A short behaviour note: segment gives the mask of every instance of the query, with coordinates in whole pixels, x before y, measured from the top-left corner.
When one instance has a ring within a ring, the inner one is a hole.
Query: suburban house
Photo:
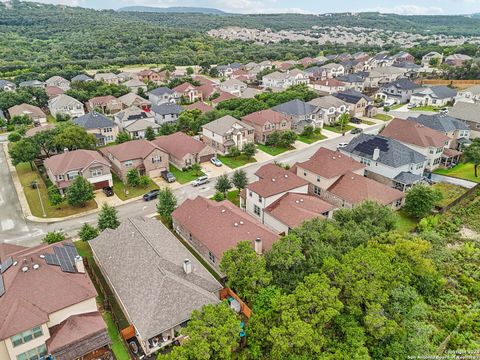
[[[344,68],[345,69],[344,73],[346,74],[350,74],[362,71],[365,69],[365,62],[363,61],[351,59],[352,60],[347,60],[340,63]]]
[[[349,108],[349,104],[338,98],[331,95],[322,97],[316,98],[310,101],[309,100],[309,104],[316,106],[319,110],[319,114],[322,119],[323,124],[330,125],[334,123],[339,119],[341,115],[348,112]]]
[[[318,66],[314,66],[304,70],[305,74],[309,77],[310,81],[316,81],[323,80],[327,79],[327,71],[325,68]]]
[[[155,115],[155,122],[160,125],[167,123],[175,123],[183,109],[181,106],[175,103],[171,102],[167,102],[159,105],[155,104],[151,106],[151,110]]]
[[[275,164],[270,163],[262,166],[254,174],[260,179],[247,185],[241,197],[241,206],[247,213],[256,218],[260,222],[265,224],[264,217],[264,209],[270,205],[286,193],[291,192],[306,194],[308,193],[308,181],[299,177],[290,171],[286,170]]]
[[[150,101],[143,98],[136,94],[132,93],[128,93],[118,98],[118,100],[122,102],[125,106],[126,107],[136,106],[137,107],[144,110],[144,111],[149,109],[152,103]]]
[[[302,65],[305,69],[306,68],[311,65],[316,63],[316,60],[310,57],[305,57],[299,60],[298,59],[298,64]]]
[[[135,74],[138,78],[138,80],[144,83],[150,81],[150,82],[159,83],[163,82],[165,80],[163,76],[162,76],[157,72],[153,70],[149,69],[145,70],[143,70]]]
[[[180,97],[183,97],[187,102],[191,103],[197,101],[202,101],[203,99],[201,91],[200,91],[193,85],[187,82],[186,82],[179,85],[172,89],[174,92],[180,95]]]
[[[462,54],[453,54],[448,56],[447,56],[444,61],[445,64],[452,66],[458,67],[463,66],[465,62],[472,60],[472,57]]]
[[[225,251],[233,248],[241,241],[249,241],[259,255],[265,250],[269,250],[274,242],[278,239],[278,235],[247,214],[238,207],[226,200],[219,202],[198,196],[193,199],[187,199],[172,213],[173,227],[174,231],[186,241],[218,272],[221,259]]]
[[[246,123],[229,115],[227,115],[202,126],[202,134],[203,142],[215,149],[217,151],[223,154],[227,154],[232,146],[236,146],[240,150],[242,150],[245,144],[254,142],[254,128]]]
[[[386,84],[382,85],[376,94],[375,97],[382,100],[386,102],[391,101],[396,104],[400,104],[405,103],[409,101],[412,95],[417,89],[421,88],[421,86],[405,78],[402,78]]]
[[[455,103],[461,102],[476,103],[480,103],[480,85],[476,85],[474,86],[473,86],[463,90],[459,90],[457,95],[455,98]]]
[[[168,154],[157,146],[146,140],[140,139],[130,141],[120,144],[102,148],[100,150],[104,157],[109,160],[112,166],[112,171],[126,183],[127,172],[132,169],[137,169],[141,175],[146,175],[151,178],[160,177],[162,172],[168,169]]]
[[[109,162],[105,159],[96,151],[79,149],[79,150],[68,151],[45,159],[44,164],[47,174],[52,183],[64,194],[67,188],[77,176],[82,176],[93,185],[95,189],[101,189],[105,187],[113,185]]]
[[[389,186],[404,191],[422,180],[427,160],[426,156],[410,148],[396,140],[379,135],[361,134],[351,140],[347,147],[340,149],[340,152],[365,165],[365,176]]]
[[[95,82],[96,81],[100,81],[104,82],[108,84],[114,84],[118,85],[119,84],[119,80],[117,76],[113,73],[96,73],[94,77]]]
[[[80,74],[75,76],[71,79],[72,84],[74,82],[84,82],[95,81],[92,78],[84,74]]]
[[[8,109],[8,112],[11,119],[16,116],[28,116],[32,120],[35,125],[41,125],[47,123],[47,116],[39,107],[24,103],[19,105],[16,105]]]
[[[245,89],[247,89],[247,84],[239,80],[231,78],[223,82],[219,85],[220,90],[230,93],[237,96],[240,96]]]
[[[388,66],[392,66],[395,60],[394,57],[390,56],[387,51],[382,51],[374,56],[368,60],[367,64],[370,69],[384,67]]]
[[[291,121],[292,125],[292,129],[297,133],[301,133],[306,126],[312,126],[316,128],[322,128],[323,124],[321,116],[317,107],[309,103],[307,103],[301,100],[295,99],[282,104],[279,104],[271,109],[275,111],[285,115]]]
[[[453,107],[449,109],[449,116],[465,122],[468,126],[470,130],[470,137],[475,138],[480,137],[480,116],[479,118],[480,110],[480,104],[473,103],[457,102]]]
[[[373,100],[368,96],[360,92],[353,90],[349,89],[332,95],[349,104],[350,108],[349,107],[349,112],[351,116],[368,116],[369,106],[373,104]]]
[[[122,110],[123,110],[124,104],[120,100],[115,97],[111,95],[106,95],[108,96],[103,96],[95,97],[89,100],[86,104],[88,111],[99,111],[105,114],[114,114]]]
[[[405,62],[414,63],[415,61],[415,57],[409,53],[404,51],[400,51],[400,52],[394,55],[393,54],[394,62],[396,63],[400,63]]]
[[[215,92],[220,94],[219,95],[211,100],[212,105],[215,106],[224,101],[236,98],[236,96],[230,93],[222,91],[217,91]]]
[[[180,329],[186,325],[193,311],[201,309],[203,305],[220,303],[219,292],[222,286],[184,245],[158,220],[138,217],[124,220],[116,230],[108,229],[89,242],[96,262],[130,325],[125,332],[131,334],[129,341],[135,337],[143,352],[148,356],[182,338],[179,335]],[[131,291],[134,283],[135,290]]]
[[[398,141],[427,157],[426,169],[432,171],[439,167],[442,161],[444,149],[449,147],[451,139],[443,133],[432,129],[421,124],[415,121],[395,118],[390,122],[380,134],[381,135]]]
[[[148,128],[152,128],[154,133],[158,133],[161,127],[161,126],[154,122],[153,123],[149,120],[141,118],[143,119],[138,119],[130,122],[123,127],[123,131],[130,135],[131,139],[144,139],[146,136],[146,132]]]
[[[74,98],[65,94],[61,94],[52,99],[48,100],[48,107],[52,116],[56,117],[59,114],[67,115],[73,119],[81,116],[85,114],[84,107],[82,103]]]
[[[291,229],[301,226],[306,221],[316,218],[326,219],[332,217],[335,206],[315,196],[302,193],[287,192],[264,209],[264,224],[279,234],[288,234]]]
[[[262,86],[266,88],[279,89],[285,89],[291,86],[303,84],[308,84],[310,80],[308,74],[301,70],[297,69],[293,69],[291,70],[286,70],[286,72],[280,72],[276,71],[272,73],[266,75],[262,77]]]
[[[187,110],[198,110],[202,113],[213,111],[214,109],[213,107],[203,102],[196,102],[188,105],[186,105],[183,107]]]
[[[119,132],[118,125],[113,121],[104,115],[95,111],[89,113],[77,118],[72,120],[72,123],[85,129],[87,132],[92,134],[96,137],[98,146],[102,146],[108,144],[115,141]]]
[[[281,113],[275,111],[271,109],[267,109],[252,113],[241,118],[243,122],[253,127],[254,129],[254,137],[256,142],[264,144],[270,134],[276,131],[282,131],[291,130],[292,125],[290,119],[285,115]]]
[[[160,104],[168,102],[175,102],[179,101],[181,95],[177,93],[173,90],[166,87],[159,87],[147,93],[149,100],[152,104],[160,105]]]
[[[152,124],[152,128],[155,124],[156,126],[155,120],[154,113],[150,111],[145,111],[136,106],[132,106],[120,112],[119,112],[114,115],[114,119],[115,123],[119,126],[120,130],[124,130],[124,128],[135,122],[139,120],[144,120]]]
[[[0,90],[7,91],[5,92],[11,91],[15,91],[16,89],[16,84],[13,83],[13,82],[6,80],[0,79]]]
[[[19,83],[19,87],[22,88],[28,87],[43,88],[45,87],[45,83],[41,81],[37,80],[27,80],[29,81],[24,81]]]
[[[64,91],[66,91],[70,89],[70,81],[60,76],[53,76],[45,81],[45,85],[46,87],[50,86],[53,87],[57,87],[63,90]]]
[[[441,64],[443,60],[443,55],[437,52],[430,52],[428,53],[422,57],[421,64],[424,66],[430,66],[433,61],[437,61],[439,65],[440,64]]]
[[[134,73],[132,72],[124,71],[117,74],[117,77],[119,81],[119,83],[125,83],[131,80],[138,80],[138,76]]]
[[[412,94],[409,102],[418,106],[433,106],[440,107],[445,106],[453,102],[457,94],[456,90],[450,88],[446,86],[433,86],[429,87],[423,88],[417,90]]]
[[[206,145],[202,142],[191,137],[182,132],[178,132],[164,136],[160,136],[151,142],[169,154],[169,162],[177,168],[181,170],[190,166],[195,163],[199,163],[208,162],[211,158],[215,156],[215,150]]]
[[[49,99],[53,99],[55,97],[59,95],[64,94],[65,91],[58,87],[52,86],[46,86],[44,90],[47,95]]]
[[[345,89],[349,89],[354,90],[360,92],[364,91],[364,78],[358,74],[348,74],[346,75],[337,77],[336,80],[341,81],[344,85]]]
[[[313,89],[323,93],[330,94],[345,90],[345,84],[342,82],[338,80],[333,78],[328,78],[330,79],[320,80],[310,82],[309,87],[313,88]]]
[[[364,81],[364,86],[367,88],[378,88],[384,84],[389,83],[398,79],[403,76],[407,72],[402,68],[390,66],[385,67],[378,67],[363,73]]]
[[[131,79],[127,81],[122,84],[127,87],[128,87],[130,91],[136,94],[138,93],[140,89],[145,92],[147,91],[147,85],[143,82],[141,80],[135,79]]]
[[[231,63],[233,64],[222,65],[218,65],[216,68],[220,77],[230,77],[233,72],[241,68],[242,68],[242,64],[238,63]]]
[[[97,293],[94,286],[85,271],[83,260],[78,254],[74,245],[69,240],[54,244],[42,244],[32,247],[27,247],[4,243],[0,243],[1,265],[0,286],[0,360],[48,359],[63,360],[108,358],[112,356],[110,349],[111,342],[102,315],[98,310],[96,301]]]
[[[320,67],[326,71],[327,78],[333,78],[337,77],[342,76],[345,74],[345,69],[343,65],[334,63],[328,63],[330,64],[325,64]]]

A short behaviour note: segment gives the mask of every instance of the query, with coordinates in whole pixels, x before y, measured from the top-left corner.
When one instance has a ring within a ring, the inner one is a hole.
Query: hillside
[[[164,13],[193,13],[208,14],[223,15],[227,13],[223,11],[218,9],[213,8],[197,7],[160,7],[138,6],[129,6],[123,7],[118,9],[117,11],[135,12],[141,12]]]

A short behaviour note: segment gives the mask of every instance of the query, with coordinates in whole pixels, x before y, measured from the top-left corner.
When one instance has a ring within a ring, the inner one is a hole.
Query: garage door
[[[95,183],[94,182],[94,186],[96,190],[101,189],[105,187],[109,186],[109,181],[107,180],[103,181]]]
[[[200,157],[200,163],[206,162],[210,161],[211,158],[215,156],[212,154],[208,154],[210,155],[205,155]]]

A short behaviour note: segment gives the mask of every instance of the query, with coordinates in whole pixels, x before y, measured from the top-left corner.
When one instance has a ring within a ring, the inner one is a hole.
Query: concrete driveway
[[[218,167],[214,165],[210,162],[205,162],[201,164],[202,170],[209,178],[213,178],[223,174],[226,173],[230,172],[231,170],[229,167],[224,164],[222,166]]]

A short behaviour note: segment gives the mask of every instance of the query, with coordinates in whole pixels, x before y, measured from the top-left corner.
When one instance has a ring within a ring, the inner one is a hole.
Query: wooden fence
[[[474,85],[478,85],[480,84],[480,80],[476,79],[468,80],[454,80],[434,79],[420,79],[416,81],[416,83],[422,85],[442,85],[455,87],[460,88],[466,88]]]
[[[476,192],[480,187],[480,183],[469,189],[463,194],[461,196],[454,200],[449,204],[439,210],[439,213],[444,213],[453,207],[457,205],[463,200]]]

